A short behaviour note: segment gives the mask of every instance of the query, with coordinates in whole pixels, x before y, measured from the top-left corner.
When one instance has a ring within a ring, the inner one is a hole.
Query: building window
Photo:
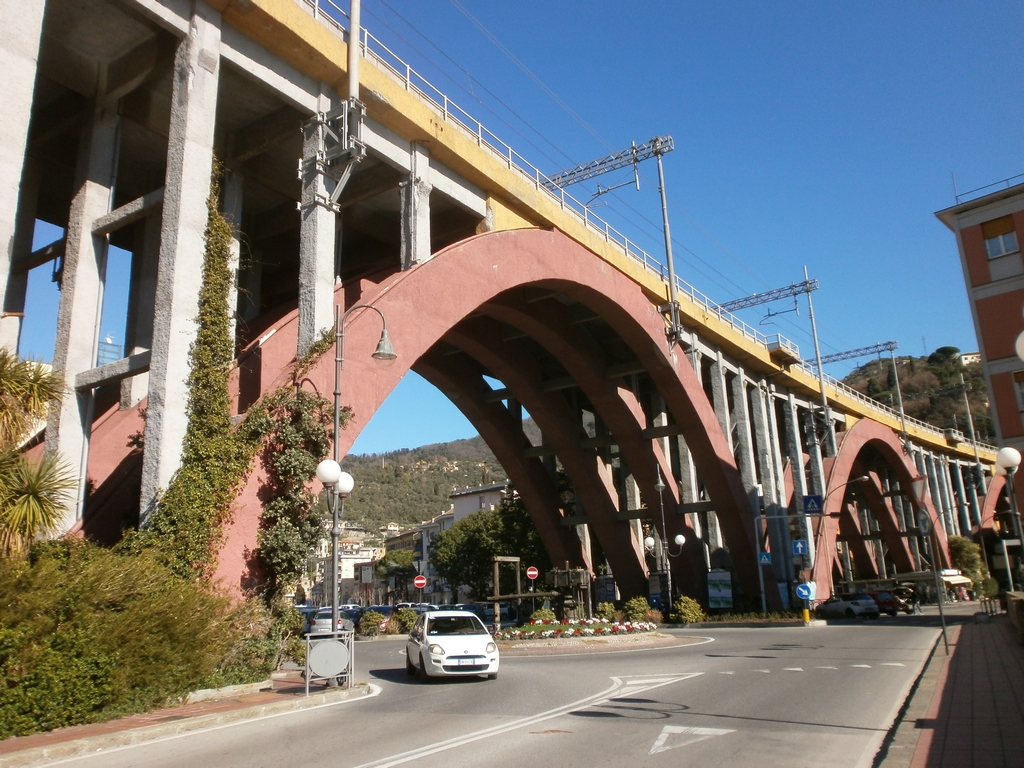
[[[982,224],[982,231],[989,260],[1019,251],[1018,243],[1011,216],[1006,216]]]

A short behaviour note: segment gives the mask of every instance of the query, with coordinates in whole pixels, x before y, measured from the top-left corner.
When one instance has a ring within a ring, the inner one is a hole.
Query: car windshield
[[[475,616],[450,616],[433,618],[429,621],[427,635],[486,634],[486,630],[482,623]]]

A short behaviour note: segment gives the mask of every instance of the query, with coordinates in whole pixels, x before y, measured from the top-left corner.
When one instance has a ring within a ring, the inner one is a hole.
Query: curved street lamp
[[[358,309],[368,309],[378,313],[382,322],[382,332],[376,348],[371,357],[376,360],[389,361],[397,357],[388,334],[386,319],[382,311],[371,304],[356,304],[343,313],[341,305],[335,305],[335,362],[333,444],[332,458],[321,461],[316,470],[317,479],[329,490],[329,500],[333,523],[331,532],[332,542],[332,631],[337,633],[339,616],[339,558],[340,520],[344,513],[344,501],[354,488],[354,480],[349,473],[342,471],[339,463],[341,375],[344,364],[344,326],[349,314]]]

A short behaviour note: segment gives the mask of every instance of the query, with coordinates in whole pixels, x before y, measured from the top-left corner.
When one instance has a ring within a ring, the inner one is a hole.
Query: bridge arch
[[[341,399],[355,414],[340,440],[340,454],[345,455],[360,431],[410,368],[441,386],[484,435],[517,486],[532,495],[541,532],[551,553],[571,551],[573,542],[561,532],[551,485],[542,481],[537,462],[523,456],[522,438],[502,403],[486,402],[495,397],[482,376],[498,378],[538,421],[577,490],[624,593],[645,595],[647,574],[641,544],[620,515],[616,479],[607,462],[596,461],[592,444],[616,445],[649,508],[656,509],[658,468],[670,478],[671,461],[641,435],[649,420],[637,391],[656,390],[692,453],[698,473],[716,509],[742,591],[752,595],[758,591],[750,506],[729,446],[706,395],[682,349],[668,345],[656,298],[645,293],[637,282],[557,230],[524,229],[479,235],[442,250],[429,261],[379,280],[348,281],[335,295],[345,307],[369,303],[384,313],[399,359],[387,367],[370,358],[381,329],[376,312],[356,310],[348,318]],[[262,336],[240,363],[238,389],[268,391],[287,381],[287,363],[295,357],[296,313],[292,312]],[[260,473],[255,468],[238,501],[238,509],[222,554],[220,576],[230,585],[236,585],[247,553],[255,548]],[[565,377],[607,434],[588,435],[559,390]],[[695,591],[702,568],[696,538],[689,530],[686,563],[676,567],[682,582]],[[333,356],[326,355],[307,373],[308,384],[325,394],[333,391]],[[676,511],[676,483],[668,483],[666,510],[669,536],[688,530]],[[768,599],[773,602],[778,590],[767,584]],[[568,559],[580,563],[581,555],[573,551]]]
[[[839,434],[837,456],[826,460],[825,471],[827,489],[819,531],[813,577],[817,585],[819,598],[833,592],[836,571],[841,569],[837,553],[837,541],[842,535],[850,549],[850,553],[860,572],[870,578],[880,577],[877,561],[866,545],[866,538],[872,533],[863,531],[856,506],[849,501],[858,494],[872,513],[879,526],[878,533],[886,544],[899,572],[914,571],[914,558],[904,533],[908,524],[901,525],[882,475],[887,474],[896,481],[892,489],[909,493],[912,479],[918,476],[917,468],[906,454],[898,436],[882,424],[866,418],[857,421],[849,430]],[[939,540],[940,558],[944,564],[948,557],[945,534],[931,499],[923,501]],[[857,482],[857,478],[868,477],[867,482]]]

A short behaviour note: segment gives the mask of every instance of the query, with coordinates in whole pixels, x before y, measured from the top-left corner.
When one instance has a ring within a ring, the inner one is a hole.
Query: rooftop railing
[[[441,119],[463,131],[471,141],[488,150],[510,169],[517,172],[538,191],[553,198],[566,213],[573,216],[589,230],[596,233],[609,243],[621,249],[625,255],[667,284],[668,280],[664,265],[605,221],[591,212],[587,206],[562,189],[550,189],[543,183],[549,179],[546,175],[415,70],[363,27],[361,31],[360,49],[363,57],[370,60],[380,69],[388,73],[406,90],[415,94],[436,111]],[[714,301],[676,275],[677,295],[767,350],[770,344],[783,346],[791,350],[799,357],[799,347],[780,334],[767,336],[722,308]],[[313,15],[347,42],[347,13],[332,0],[296,0],[311,10]],[[859,392],[826,374],[825,381],[839,392],[859,402],[865,407],[899,419],[899,413]],[[941,438],[944,431],[933,426],[905,416],[906,423]],[[798,364],[809,376],[817,377],[816,370]],[[981,449],[996,449],[979,443]]]

